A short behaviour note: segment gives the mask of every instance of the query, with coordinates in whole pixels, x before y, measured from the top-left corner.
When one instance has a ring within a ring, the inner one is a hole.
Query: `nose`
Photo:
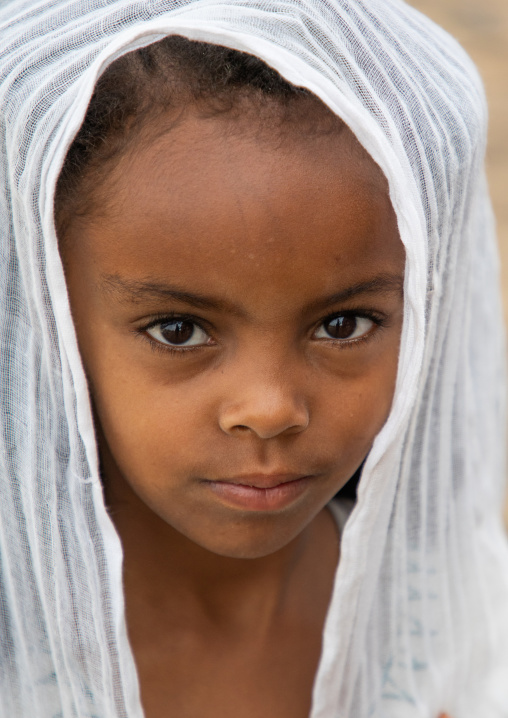
[[[296,434],[305,430],[309,423],[309,411],[303,396],[299,393],[297,388],[288,379],[281,376],[278,380],[272,379],[268,381],[259,376],[257,380],[252,377],[250,382],[245,375],[236,382],[235,396],[221,407],[219,419],[220,428],[228,435],[236,435],[248,432],[262,439],[268,439],[283,435]]]

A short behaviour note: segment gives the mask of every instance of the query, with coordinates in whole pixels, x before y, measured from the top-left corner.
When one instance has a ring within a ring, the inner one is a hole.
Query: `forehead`
[[[151,141],[139,141],[115,165],[97,192],[92,212],[70,228],[72,251],[85,251],[103,277],[122,274],[130,280],[178,278],[180,282],[226,281],[229,288],[265,283],[265,290],[281,281],[285,287],[300,286],[307,276],[321,274],[323,284],[336,281],[336,275],[346,271],[354,282],[364,272],[390,273],[403,262],[403,254],[384,176],[346,127],[341,132],[272,133],[261,127],[246,126],[226,118],[205,119],[190,115],[175,128]]]

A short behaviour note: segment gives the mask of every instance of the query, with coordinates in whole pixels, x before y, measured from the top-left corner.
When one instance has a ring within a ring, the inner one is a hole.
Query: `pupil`
[[[161,334],[167,341],[173,344],[183,344],[191,338],[194,332],[194,326],[192,322],[184,320],[175,320],[161,326]]]
[[[345,339],[351,336],[355,331],[357,327],[356,317],[350,316],[346,316],[342,315],[342,316],[335,317],[324,324],[327,332],[331,337],[339,339]]]

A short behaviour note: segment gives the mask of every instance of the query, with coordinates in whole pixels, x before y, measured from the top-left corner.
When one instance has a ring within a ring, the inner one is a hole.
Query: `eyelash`
[[[334,347],[340,348],[341,350],[354,348],[363,343],[375,339],[378,334],[378,329],[383,329],[389,326],[389,318],[387,315],[358,307],[339,312],[332,313],[323,319],[318,326],[320,326],[333,319],[340,316],[358,318],[364,318],[372,321],[375,326],[376,330],[373,328],[361,336],[353,339],[334,339],[330,336],[330,341]]]
[[[166,354],[178,355],[203,349],[207,345],[183,346],[179,347],[163,344],[153,339],[147,334],[148,330],[160,324],[168,323],[176,319],[191,322],[208,334],[208,330],[203,326],[202,321],[191,315],[179,313],[161,315],[155,318],[147,324],[135,330],[135,334],[148,343],[152,351]],[[389,325],[389,320],[386,315],[361,308],[353,308],[345,311],[332,313],[323,318],[315,327],[314,331],[323,324],[339,316],[370,319],[379,330]],[[330,337],[330,342],[342,349],[351,348],[366,341],[370,341],[378,332],[368,331],[365,335],[349,340],[345,339],[341,340]]]
[[[182,313],[174,313],[172,314],[167,314],[156,317],[147,324],[135,330],[135,334],[148,343],[152,351],[164,354],[169,353],[175,355],[180,355],[202,349],[204,345],[200,345],[184,347],[180,347],[163,344],[151,338],[147,333],[148,330],[160,324],[168,323],[174,320],[181,320],[191,322],[205,332],[209,333],[203,324],[202,320],[199,320],[194,316]]]

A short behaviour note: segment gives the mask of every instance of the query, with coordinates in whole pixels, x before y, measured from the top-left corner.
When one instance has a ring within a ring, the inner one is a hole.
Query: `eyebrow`
[[[210,297],[197,293],[191,293],[177,287],[153,281],[142,281],[126,279],[114,274],[112,275],[103,275],[100,285],[104,290],[118,296],[121,301],[136,303],[148,300],[171,300],[181,302],[200,309],[222,310],[234,314],[243,314],[234,304],[223,299]]]
[[[226,300],[195,293],[188,292],[178,287],[150,280],[142,281],[123,278],[115,274],[109,274],[102,277],[100,286],[104,291],[117,296],[120,301],[135,303],[151,300],[171,300],[184,303],[195,308],[225,311],[234,315],[241,316],[245,314],[238,306]],[[366,281],[356,283],[340,291],[317,300],[307,308],[312,311],[345,301],[363,294],[370,294],[403,293],[404,277],[400,275],[382,274]]]
[[[403,294],[404,280],[404,275],[386,274],[382,274],[371,279],[353,284],[338,292],[318,300],[310,305],[309,309],[316,310],[331,305],[340,303],[364,294],[385,294],[394,293]]]

